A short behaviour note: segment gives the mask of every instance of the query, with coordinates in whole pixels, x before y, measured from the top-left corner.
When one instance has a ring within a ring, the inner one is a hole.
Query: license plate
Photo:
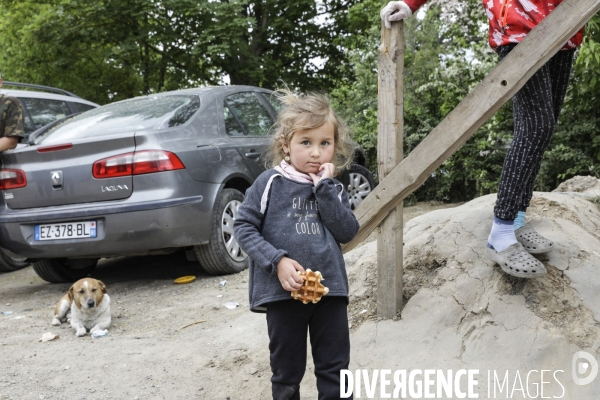
[[[73,239],[76,238],[95,238],[97,233],[97,229],[96,221],[80,221],[82,222],[60,223],[39,225],[35,225],[34,232],[34,240],[38,241],[47,240]]]

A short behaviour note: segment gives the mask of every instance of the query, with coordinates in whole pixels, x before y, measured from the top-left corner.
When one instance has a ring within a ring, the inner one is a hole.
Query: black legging
[[[567,89],[570,74],[575,50],[560,50],[543,66],[537,71],[517,93],[513,98],[514,128],[514,137],[505,159],[502,171],[494,213],[496,217],[505,220],[515,220],[518,211],[526,211],[532,197],[534,182],[539,171],[543,154],[553,135]],[[504,58],[516,45],[508,45],[497,48],[500,59]]]
[[[319,400],[331,400],[340,398],[340,370],[348,368],[350,355],[350,344],[347,311],[347,299],[343,297],[325,297],[315,304],[304,304],[296,299],[267,303],[267,318],[271,367],[272,371],[272,391],[274,400],[300,400],[300,385],[306,369],[307,355],[307,332],[310,336]]]

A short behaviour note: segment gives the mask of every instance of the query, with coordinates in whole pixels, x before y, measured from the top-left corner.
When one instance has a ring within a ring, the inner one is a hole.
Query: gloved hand
[[[404,19],[412,15],[412,11],[406,3],[402,1],[391,1],[380,11],[380,15],[385,24],[386,28],[391,29],[391,21],[399,21]]]

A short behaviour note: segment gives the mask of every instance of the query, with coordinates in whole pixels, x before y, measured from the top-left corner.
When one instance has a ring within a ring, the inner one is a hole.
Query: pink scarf
[[[313,179],[307,174],[298,171],[292,166],[284,160],[282,160],[279,166],[273,168],[283,176],[289,179],[302,183],[309,183],[314,184]],[[324,171],[321,171],[316,175],[321,176]]]

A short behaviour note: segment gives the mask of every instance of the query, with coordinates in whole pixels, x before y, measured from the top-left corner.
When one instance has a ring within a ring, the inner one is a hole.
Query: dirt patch
[[[270,368],[265,316],[248,312],[248,271],[219,278],[208,275],[194,262],[187,261],[183,252],[169,256],[129,257],[102,260],[92,276],[106,283],[112,302],[113,325],[105,338],[91,339],[89,335],[77,339],[72,329],[65,324],[55,327],[51,325],[53,310],[57,302],[69,288],[69,284],[49,284],[40,279],[30,267],[12,273],[0,274],[0,311],[8,312],[0,315],[0,357],[3,367],[0,377],[0,399],[30,400],[51,399],[187,399],[231,400],[265,399],[270,397]],[[365,257],[348,280],[359,289],[351,293],[349,316],[352,331],[366,321],[376,319],[376,260]],[[435,209],[455,206],[436,203],[425,203],[405,208],[405,221]],[[310,354],[303,387],[303,398],[317,398]],[[405,278],[417,285],[427,273],[416,267],[407,270]],[[187,275],[196,275],[196,281],[185,285],[175,285],[173,279]],[[47,342],[38,341],[46,331],[58,334],[60,338]],[[240,305],[233,310],[225,307],[227,302],[236,302]]]
[[[370,243],[371,249],[365,251],[370,254],[358,260],[356,265],[349,272],[348,277],[351,290],[349,311],[349,321],[352,331],[357,330],[364,322],[378,320],[376,309],[377,303],[377,269],[376,248],[374,243]],[[422,287],[431,287],[441,284],[440,280],[436,278],[435,270],[446,261],[426,253],[422,258],[404,267],[403,284],[403,305]],[[419,216],[438,209],[457,207],[463,203],[446,204],[439,202],[426,202],[403,208],[403,224]],[[368,243],[377,240],[377,229],[364,241]],[[418,249],[408,249],[410,253]],[[395,319],[400,318],[399,314]]]
[[[376,309],[377,303],[377,269],[376,260],[372,259],[359,264],[356,268],[360,272],[356,274],[349,273],[349,283],[353,289],[360,288],[359,290],[351,290],[349,310],[349,321],[351,326],[351,330],[356,330],[365,322],[371,320],[378,320]],[[403,307],[421,288],[430,288],[439,287],[445,280],[439,277],[437,273],[438,269],[446,266],[446,260],[440,257],[426,256],[417,260],[413,260],[410,264],[404,266],[403,283]],[[394,319],[395,320],[401,317],[402,308],[399,313]]]
[[[247,271],[224,277],[213,277],[202,271],[196,263],[187,261],[182,253],[168,256],[140,257],[125,257],[102,261],[92,276],[106,283],[111,300],[113,323],[106,337],[93,339],[88,335],[78,339],[67,323],[57,327],[51,325],[53,310],[56,303],[69,288],[69,284],[49,284],[41,280],[30,267],[19,271],[0,275],[1,310],[11,314],[0,315],[0,358],[3,364],[3,372],[0,376],[0,399],[194,399],[239,399],[238,393],[249,393],[250,398],[261,398],[263,387],[268,387],[268,377],[260,373],[250,374],[250,367],[257,371],[268,369],[268,350],[265,345],[265,357],[258,357],[246,337],[250,320],[260,321],[260,317],[247,311]],[[186,275],[196,275],[196,281],[185,285],[174,284],[173,279]],[[38,341],[45,332],[59,334],[59,339],[42,343]],[[239,303],[239,308],[227,309],[224,304],[233,301]],[[256,333],[256,342],[262,347],[262,336]],[[237,377],[228,381],[232,374]]]
[[[531,201],[530,206],[527,210],[527,214],[528,218],[533,218],[537,217],[541,218],[556,219],[560,218],[568,220],[580,226],[584,226],[581,221],[575,213],[565,206],[555,201],[539,197],[534,196]]]
[[[357,295],[351,295],[349,309],[349,320],[352,330],[356,330],[365,322],[371,320],[378,320],[376,311],[377,299],[377,269],[375,263],[365,263],[360,266],[364,273],[362,277],[349,277],[350,282],[356,284],[358,278],[363,280],[359,284],[364,287],[364,292]],[[445,264],[445,260],[440,264],[438,260],[433,260],[416,263],[405,266],[403,277],[403,307],[417,291],[424,287],[435,287],[443,283],[443,279],[437,279],[436,269]],[[397,320],[400,316],[402,310],[401,308],[399,315],[393,320]]]
[[[564,272],[546,263],[548,274],[537,279],[520,279],[503,274],[503,279],[506,284],[506,293],[513,295],[523,295],[526,301],[526,307],[543,320],[558,328],[561,333],[573,343],[582,348],[591,348],[600,336],[600,325],[595,319],[592,312],[582,304],[577,294],[570,285],[571,281]]]
[[[375,262],[364,262],[357,267],[361,272],[359,275],[349,274],[349,284],[354,288],[359,286],[363,289],[359,291],[351,291],[350,302],[348,309],[349,322],[351,330],[356,330],[365,322],[369,320],[377,320],[376,308],[377,290],[377,270]]]

